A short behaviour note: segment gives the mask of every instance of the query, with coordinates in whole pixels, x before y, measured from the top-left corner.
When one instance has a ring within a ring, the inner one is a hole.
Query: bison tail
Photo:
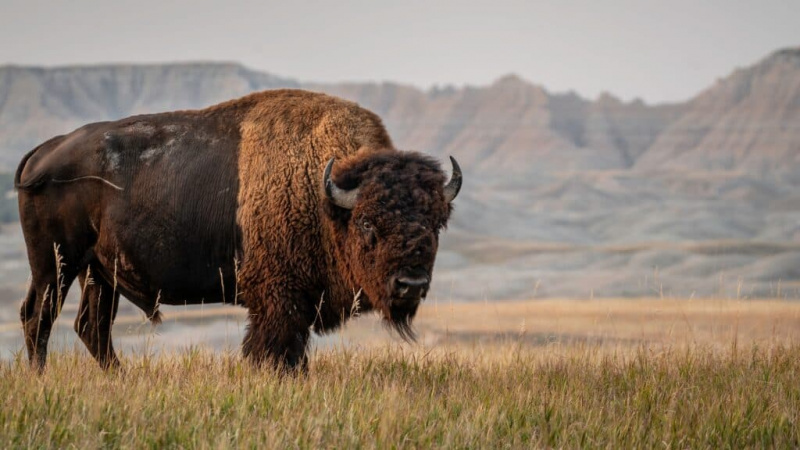
[[[149,320],[151,321],[152,325],[160,325],[162,322],[162,315],[160,311],[156,310],[154,313],[149,316]]]
[[[31,180],[27,180],[23,183],[21,180],[22,174],[26,164],[28,161],[41,146],[39,146],[25,154],[20,163],[15,173],[14,180],[14,187],[16,190],[25,189],[30,189],[35,187],[40,183],[40,179],[36,178]]]

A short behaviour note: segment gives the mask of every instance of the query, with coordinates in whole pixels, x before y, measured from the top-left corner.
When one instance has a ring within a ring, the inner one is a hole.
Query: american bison
[[[28,357],[39,371],[45,366],[49,334],[70,286],[78,278],[82,294],[74,329],[103,368],[119,365],[110,336],[121,293],[157,323],[160,319],[158,304],[192,304],[220,302],[243,305],[249,311],[249,323],[242,346],[244,356],[255,363],[291,369],[307,367],[306,348],[311,328],[320,333],[340,326],[358,301],[362,311],[375,310],[402,336],[413,339],[410,323],[428,290],[441,230],[445,227],[463,179],[455,159],[449,182],[437,161],[420,153],[396,150],[379,117],[355,104],[323,94],[294,90],[265,91],[200,110],[137,116],[116,121],[90,124],[46,142],[25,155],[16,173],[20,215],[33,279],[20,311]]]

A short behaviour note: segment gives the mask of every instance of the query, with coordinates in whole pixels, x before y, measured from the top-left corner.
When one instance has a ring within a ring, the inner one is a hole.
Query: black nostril
[[[413,277],[400,277],[396,279],[395,278],[394,287],[395,294],[400,297],[417,297],[425,295],[429,286],[429,279],[426,277],[411,278]]]

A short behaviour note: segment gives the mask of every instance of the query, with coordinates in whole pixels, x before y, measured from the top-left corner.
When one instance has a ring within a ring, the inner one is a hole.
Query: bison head
[[[348,279],[361,289],[371,307],[380,311],[385,319],[405,339],[414,339],[410,323],[429,288],[440,232],[445,228],[452,209],[451,203],[460,190],[462,176],[457,162],[451,157],[453,169],[451,178],[447,182],[444,172],[434,159],[415,152],[386,151],[382,152],[363,152],[336,165],[335,176],[332,172],[334,160],[328,162],[322,180],[326,199],[326,215],[332,222],[339,267],[345,271]]]

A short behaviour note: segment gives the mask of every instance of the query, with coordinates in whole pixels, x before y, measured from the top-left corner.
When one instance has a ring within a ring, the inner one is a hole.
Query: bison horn
[[[330,177],[335,158],[331,158],[328,163],[324,171],[323,182],[326,196],[336,205],[342,208],[349,209],[354,209],[359,192],[358,188],[347,190],[342,189],[337,186]]]
[[[452,168],[452,173],[450,179],[444,187],[444,194],[445,200],[449,203],[453,201],[456,197],[461,189],[462,181],[462,173],[460,167],[455,159],[451,155],[450,157]]]

